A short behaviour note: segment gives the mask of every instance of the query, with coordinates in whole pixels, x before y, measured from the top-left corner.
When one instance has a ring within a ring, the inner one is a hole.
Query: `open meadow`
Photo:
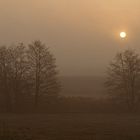
[[[8,115],[1,114],[0,117],[0,139],[7,140],[136,140],[140,139],[140,115],[117,114],[71,114],[66,113],[64,114],[48,114],[44,115],[44,114],[40,115],[36,114],[32,115],[25,115],[21,114],[17,115],[11,114],[13,115]]]

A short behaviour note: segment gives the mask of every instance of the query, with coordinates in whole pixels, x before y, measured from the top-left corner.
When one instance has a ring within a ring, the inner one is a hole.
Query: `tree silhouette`
[[[13,99],[12,97],[14,109],[19,108],[22,102],[23,102],[23,98],[25,95],[25,94],[29,93],[28,88],[29,90],[29,80],[28,76],[29,71],[29,67],[27,59],[26,48],[23,43],[18,44],[20,45],[9,47],[9,51],[11,55],[11,77],[12,91],[10,92],[14,93],[12,95]]]
[[[41,101],[41,98],[48,99],[54,99],[55,96],[56,98],[60,89],[60,85],[58,81],[58,72],[56,68],[55,60],[54,56],[50,53],[49,49],[45,47],[46,46],[40,42],[42,41],[35,41],[27,47],[22,43],[8,47],[4,46],[0,47],[0,98],[3,102],[4,100],[5,107],[7,112],[14,111],[20,111],[23,106],[28,99],[30,100],[30,104],[34,102],[34,106],[37,108],[39,104],[39,101]]]
[[[12,89],[11,82],[12,78],[11,77],[11,71],[12,73],[11,66],[11,57],[9,49],[6,46],[2,46],[0,49],[0,89],[2,96],[3,98],[4,96],[5,106],[6,104],[6,109],[7,111],[11,111],[11,104],[12,106],[11,97],[11,87]]]
[[[125,51],[117,54],[114,60],[110,65],[108,69],[108,76],[106,84],[109,90],[112,94],[110,95],[113,95],[113,92],[115,96],[120,98],[121,99],[126,100],[124,101],[128,104],[129,108],[133,109],[135,105],[138,95],[140,88],[140,59],[138,55],[138,54],[134,53],[136,52],[132,50],[127,50]]]
[[[57,95],[59,91],[59,84],[57,78],[57,72],[56,67],[55,60],[54,56],[50,53],[49,49],[43,44],[42,45],[41,41],[34,41],[33,43],[29,45],[28,52],[28,58],[30,69],[31,80],[32,82],[33,88],[33,92],[35,97],[34,99],[35,107],[37,108],[41,97],[44,95],[49,97],[50,96],[57,96]]]

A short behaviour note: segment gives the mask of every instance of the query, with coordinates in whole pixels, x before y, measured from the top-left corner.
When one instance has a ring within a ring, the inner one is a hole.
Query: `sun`
[[[122,39],[126,38],[127,35],[126,32],[120,32],[120,36]]]

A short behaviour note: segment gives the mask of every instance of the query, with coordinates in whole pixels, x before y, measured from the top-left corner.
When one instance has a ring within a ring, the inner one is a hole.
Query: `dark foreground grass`
[[[140,138],[140,115],[117,114],[66,114],[34,115],[7,115],[1,114],[0,119],[0,140],[139,140]]]

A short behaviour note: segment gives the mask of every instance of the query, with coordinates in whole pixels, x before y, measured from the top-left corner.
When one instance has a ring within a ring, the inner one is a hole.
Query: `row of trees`
[[[118,53],[114,59],[111,63],[108,69],[108,77],[106,83],[111,95],[112,96],[118,99],[119,102],[122,101],[126,103],[129,108],[129,109],[134,110],[134,109],[139,101],[140,97],[140,56],[133,50],[127,50],[121,53]]]
[[[60,85],[57,76],[58,73],[56,65],[54,56],[50,53],[49,49],[40,41],[35,41],[27,46],[26,46],[22,43],[8,47],[4,46],[0,47],[0,95],[1,97],[4,101],[6,109],[8,112],[14,109],[19,108],[20,104],[22,103],[24,98],[29,97],[33,98],[32,99],[34,104],[34,108],[37,108],[41,99],[45,96],[46,97],[57,97],[58,93],[60,89]]]
[[[43,101],[42,99],[52,100],[57,99],[59,92],[61,88],[58,78],[58,73],[56,64],[56,60],[47,47],[40,41],[35,41],[30,44],[26,46],[22,43],[8,47],[4,46],[0,46],[0,99],[4,101],[4,108],[6,108],[7,112],[20,109],[20,106],[24,104],[25,101],[30,100],[29,102],[32,102],[35,110],[38,109],[39,104]],[[107,88],[111,94],[111,97],[117,98],[119,102],[122,101],[126,103],[130,109],[134,109],[137,102],[139,102],[140,96],[140,56],[133,50],[128,50],[117,54],[113,61],[111,63],[108,68],[108,77],[106,83]]]

